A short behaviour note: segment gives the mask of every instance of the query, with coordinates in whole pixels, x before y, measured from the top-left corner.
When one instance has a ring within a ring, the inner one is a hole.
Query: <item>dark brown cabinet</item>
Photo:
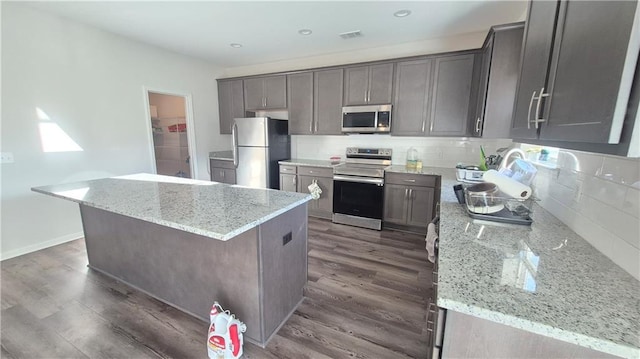
[[[434,136],[468,136],[468,123],[471,114],[470,110],[476,106],[470,106],[471,102],[473,75],[475,54],[462,54],[435,58],[433,86],[431,104],[429,135]]]
[[[436,196],[439,192],[439,180],[437,176],[415,174],[385,173],[384,198],[384,212],[383,219],[385,226],[406,229],[422,233],[426,232],[427,225],[434,218],[436,209]]]
[[[617,144],[620,140],[639,50],[637,41],[630,42],[638,2],[632,1],[536,1],[530,2],[524,41],[524,46],[515,112],[511,132],[513,139],[537,139],[543,141],[559,141],[595,144]]]
[[[518,77],[524,27],[523,23],[492,27],[481,52],[481,66],[477,99],[476,116],[473,122],[471,131],[474,136],[486,138],[510,138],[510,134]]]
[[[422,136],[428,133],[432,84],[433,60],[429,58],[419,60],[400,62],[396,64],[395,84],[396,88],[393,105],[393,111],[391,133],[393,135]]]
[[[286,86],[286,75],[276,75],[278,76],[261,77],[245,79],[244,84],[245,110],[284,109],[287,107],[286,99],[287,97]]]
[[[219,127],[220,134],[231,134],[231,126],[232,128],[234,118],[240,118],[245,116],[244,103],[243,80],[218,80],[218,99],[219,111],[220,129]]]
[[[211,180],[215,182],[230,184],[236,184],[236,171],[232,161],[220,160],[216,160],[210,159],[210,168]]]
[[[386,63],[384,64],[356,67],[349,67],[345,69],[344,78],[344,83],[345,87],[344,94],[344,106],[357,105],[382,104],[387,104],[391,103],[393,86],[393,63]]]

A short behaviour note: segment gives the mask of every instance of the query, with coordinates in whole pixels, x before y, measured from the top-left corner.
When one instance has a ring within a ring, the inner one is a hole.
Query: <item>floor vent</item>
[[[363,35],[360,30],[354,30],[356,31],[352,31],[341,33],[338,35],[343,39],[349,39],[356,38],[364,36]]]

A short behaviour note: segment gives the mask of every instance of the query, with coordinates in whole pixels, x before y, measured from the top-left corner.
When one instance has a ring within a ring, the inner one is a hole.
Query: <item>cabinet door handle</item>
[[[529,105],[528,109],[527,120],[527,128],[530,129],[530,118],[533,101],[537,92],[535,90],[532,94]]]
[[[297,176],[293,176],[292,179],[293,185],[295,186],[297,184],[296,177]]]
[[[544,94],[544,87],[542,87],[539,95],[537,99],[536,111],[536,115],[534,121],[535,128],[537,129],[539,128],[538,124],[542,122],[546,122],[546,120],[541,118],[540,117],[540,113],[542,98],[550,96],[549,95],[549,93]]]
[[[404,198],[407,199],[408,199],[408,188],[405,188],[405,194]]]
[[[370,101],[370,90],[368,90],[367,93],[367,103],[371,102]]]
[[[413,199],[413,190],[411,189],[409,189],[409,198],[412,199]]]
[[[476,123],[475,132],[478,133],[480,132],[480,117],[478,117]]]
[[[223,181],[225,177],[225,172],[223,171],[220,172],[222,179],[223,177]]]

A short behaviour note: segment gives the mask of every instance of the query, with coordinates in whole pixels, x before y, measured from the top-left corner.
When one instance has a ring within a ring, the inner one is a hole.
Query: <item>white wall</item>
[[[209,151],[229,149],[230,139],[219,135],[216,77],[223,71],[208,63],[190,58],[35,10],[15,2],[2,2],[2,121],[1,152],[13,152],[16,163],[0,165],[2,179],[1,258],[7,258],[81,236],[82,229],[77,205],[31,192],[30,187],[132,173],[151,171],[152,163],[148,134],[149,120],[146,114],[143,87],[192,94],[198,159],[197,178],[208,179],[207,160]],[[46,112],[84,151],[78,152],[43,153],[40,143],[36,106]]]
[[[640,159],[606,155],[577,151],[561,150],[558,157],[558,169],[550,169],[539,167],[535,182],[535,194],[540,200],[539,204],[558,218],[600,251],[636,278],[640,280]]]

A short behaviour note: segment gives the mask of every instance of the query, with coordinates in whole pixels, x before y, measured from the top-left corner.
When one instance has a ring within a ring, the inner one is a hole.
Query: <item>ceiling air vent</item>
[[[364,36],[363,35],[360,30],[356,30],[352,31],[341,33],[338,35],[343,39],[349,39],[356,38]]]

